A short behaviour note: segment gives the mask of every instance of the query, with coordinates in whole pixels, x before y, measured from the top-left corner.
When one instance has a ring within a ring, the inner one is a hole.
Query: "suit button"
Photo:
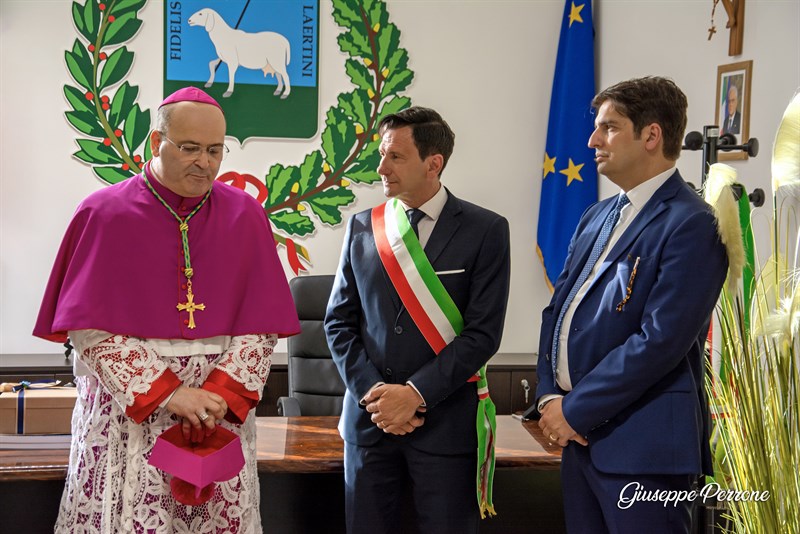
[[[391,368],[386,368],[385,371],[386,376],[392,376],[393,372]]]
[[[401,335],[403,331],[403,327],[399,325],[397,325],[394,330],[395,333],[399,335],[400,333]]]

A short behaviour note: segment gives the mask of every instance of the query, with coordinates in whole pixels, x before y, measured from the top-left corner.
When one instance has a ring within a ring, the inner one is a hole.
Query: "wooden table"
[[[343,443],[336,428],[338,417],[259,417],[257,421],[257,457],[261,488],[261,513],[265,532],[272,534],[313,532],[344,533]],[[535,532],[542,534],[563,532],[563,516],[559,482],[560,448],[549,444],[534,421],[522,422],[511,416],[497,416],[498,432],[494,500],[499,516],[481,523],[481,534]],[[4,502],[0,516],[0,524],[13,524],[52,529],[67,470],[68,450],[0,450],[0,502]],[[37,502],[35,510],[25,503]]]
[[[343,444],[336,427],[339,417],[264,417],[258,419],[258,467],[260,472],[291,472],[302,473],[343,471]],[[560,464],[561,448],[546,441],[535,421],[521,421],[511,416],[497,416],[497,430],[496,467],[500,469],[522,469],[557,470]]]
[[[343,443],[336,428],[338,418],[316,417],[272,418],[258,418],[258,464],[261,477],[261,502],[264,533],[344,533],[343,456]],[[522,422],[511,416],[498,416],[494,501],[499,515],[481,522],[480,534],[560,534],[565,531],[560,486],[559,472],[561,449],[544,438],[535,421]],[[406,504],[402,520],[408,522],[413,513]],[[411,532],[410,527],[404,524],[401,530]]]
[[[259,472],[272,473],[319,473],[343,471],[343,443],[336,428],[338,417],[259,417],[257,421],[257,456]],[[560,464],[560,448],[549,444],[534,421],[522,422],[510,416],[497,416],[497,428],[496,468],[503,469],[557,470]],[[67,472],[69,450],[20,450],[0,450],[0,482],[20,480],[64,480]]]

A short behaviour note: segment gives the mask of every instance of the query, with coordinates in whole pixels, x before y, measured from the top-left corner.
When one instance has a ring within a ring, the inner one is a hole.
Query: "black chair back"
[[[289,396],[295,398],[300,406],[301,415],[308,416],[341,415],[345,386],[332,359],[327,343],[323,325],[327,304],[333,285],[334,275],[298,276],[289,282],[301,326],[301,333],[288,339],[288,388]]]

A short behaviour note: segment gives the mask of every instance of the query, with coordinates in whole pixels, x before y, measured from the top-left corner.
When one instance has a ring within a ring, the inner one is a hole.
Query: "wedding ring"
[[[209,418],[209,414],[204,411],[198,414],[197,415],[201,422],[203,422]]]
[[[551,433],[549,436],[550,439],[554,441],[558,441],[558,437]]]

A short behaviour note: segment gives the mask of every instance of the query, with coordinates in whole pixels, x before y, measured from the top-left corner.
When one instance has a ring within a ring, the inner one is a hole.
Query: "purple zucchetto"
[[[201,89],[191,86],[175,91],[164,99],[159,106],[159,109],[165,105],[184,101],[204,103],[213,105],[222,110],[222,109],[218,102]]]

